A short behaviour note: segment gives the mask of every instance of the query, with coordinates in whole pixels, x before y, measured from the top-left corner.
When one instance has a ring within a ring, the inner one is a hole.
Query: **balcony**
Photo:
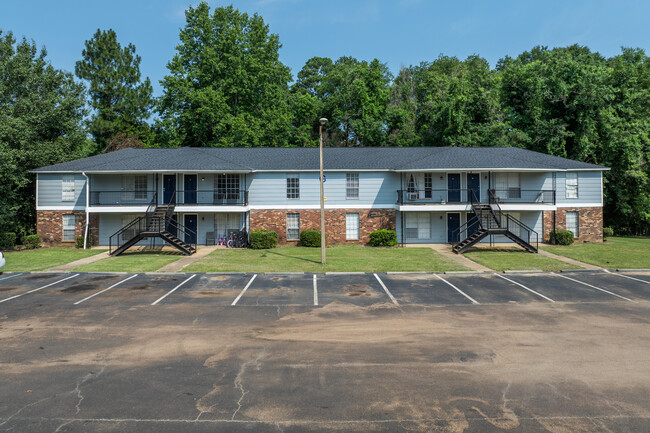
[[[468,204],[472,202],[471,197],[473,191],[479,202],[487,203],[490,201],[487,196],[479,196],[478,190],[466,189],[426,189],[422,190],[397,190],[398,198],[397,203],[401,205],[460,204]],[[555,190],[525,190],[518,188],[506,188],[508,189],[489,190],[488,194],[492,200],[507,204],[536,204],[555,205]]]
[[[244,190],[213,190],[203,191],[195,190],[189,191],[177,190],[175,194],[171,199],[176,205],[207,206],[244,206],[248,204],[248,191]],[[90,191],[90,206],[148,206],[156,195],[156,191]],[[160,204],[165,204],[163,194],[158,194]]]

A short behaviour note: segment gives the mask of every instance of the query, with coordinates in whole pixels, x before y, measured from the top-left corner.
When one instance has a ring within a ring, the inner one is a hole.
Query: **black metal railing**
[[[139,206],[146,205],[151,202],[152,198],[156,196],[156,191],[123,191],[90,191],[89,201],[91,206]]]
[[[211,190],[207,191],[195,190],[176,190],[176,205],[232,205],[248,205],[248,190]]]
[[[480,191],[477,189],[425,189],[414,190],[397,190],[397,204],[432,204],[465,203],[480,202]],[[510,188],[503,190],[489,189],[488,193],[497,198],[502,203],[543,204],[555,204],[556,195],[554,190],[523,190],[519,188]]]
[[[151,237],[151,234],[158,233],[174,233],[176,237],[196,250],[197,244],[197,233],[170,218],[159,217],[155,216],[142,216],[137,218],[109,237],[109,256],[115,251],[119,249],[138,235],[144,234],[144,237]]]
[[[165,228],[168,233],[175,233],[176,237],[192,247],[196,251],[198,239],[197,233],[174,220],[170,218],[170,219],[165,222]]]
[[[534,245],[537,250],[539,248],[538,241],[538,233],[515,218],[506,213],[503,226],[505,229],[530,245]]]
[[[235,206],[239,205],[244,206],[248,204],[248,190],[230,190],[226,191],[220,190],[211,190],[207,191],[193,190],[177,190],[171,200],[168,200],[162,204],[174,203],[178,205],[201,205],[224,206],[230,205]],[[143,206],[148,204],[157,195],[156,191],[91,191],[89,199],[91,206]]]
[[[150,223],[146,217],[137,217],[121,229],[109,237],[109,255],[112,255],[115,250],[117,250],[147,229]]]
[[[491,189],[487,192],[492,196],[496,197],[501,203],[514,203],[537,204],[549,204],[554,205],[556,200],[556,195],[554,190],[530,190],[518,188],[507,188],[505,189]]]

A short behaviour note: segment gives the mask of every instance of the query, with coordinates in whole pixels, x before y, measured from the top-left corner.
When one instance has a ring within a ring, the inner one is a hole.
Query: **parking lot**
[[[643,272],[602,272],[567,271],[554,273],[529,273],[499,274],[484,273],[432,274],[409,273],[275,274],[106,274],[66,273],[8,274],[0,278],[0,309],[10,311],[26,307],[54,307],[70,304],[80,308],[91,305],[110,305],[117,308],[127,308],[140,305],[199,304],[204,305],[242,307],[265,306],[316,307],[335,302],[342,302],[360,306],[368,306],[381,303],[392,303],[397,306],[424,305],[488,304],[546,302],[607,302],[618,300],[633,302],[650,299],[650,276]]]
[[[111,431],[192,432],[214,431],[297,432],[310,431],[379,432],[575,432],[650,431],[650,271],[576,272],[516,273],[206,274],[3,273],[0,282],[0,431],[61,432]]]

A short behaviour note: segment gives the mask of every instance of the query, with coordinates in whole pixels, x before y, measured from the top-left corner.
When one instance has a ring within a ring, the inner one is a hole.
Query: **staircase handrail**
[[[511,216],[510,214],[506,214],[506,229],[513,235],[518,237],[532,246],[532,242],[531,241],[534,235],[535,248],[539,250],[539,236],[537,232],[531,228],[526,225],[516,218]],[[511,230],[511,225],[519,228],[525,230],[527,234],[526,238],[521,237],[523,236],[518,235]]]
[[[477,230],[483,228],[479,220],[475,220],[473,221],[468,221],[452,232],[451,239],[459,239],[455,242],[451,240],[452,247],[454,247],[465,240],[468,236],[466,235],[461,237],[461,233],[468,233],[468,230],[474,225],[478,224]]]
[[[496,219],[500,228],[502,225],[502,210],[499,203],[499,198],[495,195],[494,190],[488,190],[489,202],[490,207],[495,219]],[[496,206],[496,211],[494,210]]]
[[[197,235],[195,231],[188,228],[176,221],[172,219],[166,221],[166,228],[170,227],[174,228],[176,232],[176,236],[192,247],[196,250],[197,246],[197,242],[198,240]],[[196,242],[190,243],[183,239],[187,239],[189,233]],[[183,236],[181,238],[181,232]]]
[[[176,190],[172,195],[169,203],[167,203],[167,207],[164,218],[165,226],[163,227],[167,227],[168,223],[172,220],[173,213],[175,208],[176,198]]]
[[[142,223],[143,219],[146,223],[146,218],[141,217],[137,217],[128,224],[119,230],[109,237],[109,255],[113,254],[113,245],[115,244],[116,247],[115,250],[119,249],[122,245],[134,237],[139,235],[143,231],[142,227]],[[134,235],[126,239],[121,239],[123,233],[134,228],[137,224],[137,228],[135,230]]]
[[[158,191],[154,192],[153,197],[147,208],[145,215],[147,219],[147,226],[148,226],[155,211],[155,209],[157,205],[157,192]]]

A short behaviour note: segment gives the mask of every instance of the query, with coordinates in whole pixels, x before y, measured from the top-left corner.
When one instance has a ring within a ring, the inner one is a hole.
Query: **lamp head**
[[[327,124],[328,120],[327,118],[323,118],[319,119],[319,122],[321,126],[325,126]]]

